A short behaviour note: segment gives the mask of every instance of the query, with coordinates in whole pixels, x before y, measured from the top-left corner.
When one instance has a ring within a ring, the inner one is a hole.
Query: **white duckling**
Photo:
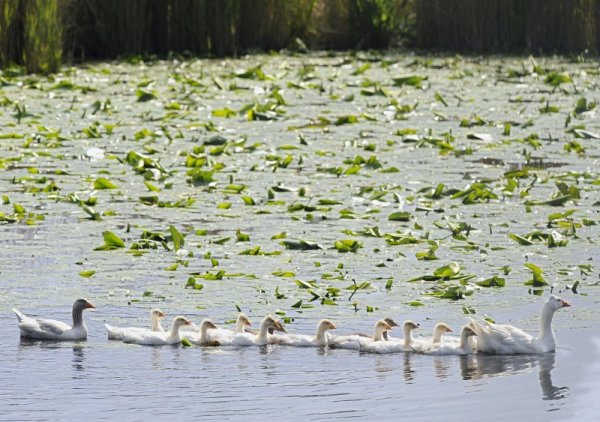
[[[270,343],[277,344],[300,347],[326,347],[328,340],[327,341],[326,331],[336,329],[335,324],[329,320],[323,318],[317,325],[316,333],[315,336],[299,334],[292,334],[280,335],[274,334],[270,339]]]
[[[246,327],[252,326],[252,323],[248,316],[244,313],[239,313],[236,319],[236,322],[234,330],[229,329],[225,328],[219,327],[213,332],[213,338],[228,339],[228,342],[231,342],[233,337],[237,333],[250,333],[257,334]]]
[[[218,346],[221,344],[219,341],[210,339],[208,333],[208,329],[215,329],[219,328],[209,319],[206,319],[201,322],[200,327],[199,333],[185,333],[184,336],[186,338],[192,343],[201,346]]]
[[[466,355],[473,352],[469,339],[477,334],[468,326],[464,326],[461,331],[459,343],[451,342],[435,342],[430,344],[428,348],[424,347],[418,349],[419,352],[432,355]]]
[[[430,348],[434,345],[441,343],[443,338],[443,334],[454,332],[445,322],[440,322],[435,325],[433,332],[432,337],[428,337],[420,338],[413,339],[413,348],[417,351],[425,350]]]
[[[419,324],[412,321],[405,321],[403,325],[404,339],[395,339],[387,341],[381,341],[383,338],[383,334],[377,341],[375,336],[370,341],[362,339],[359,343],[360,345],[360,351],[379,353],[392,353],[410,351],[414,351],[413,346],[412,331],[420,327]],[[387,324],[389,328],[389,324]]]
[[[67,340],[83,340],[87,339],[88,330],[83,320],[83,310],[96,307],[92,303],[85,299],[78,299],[73,303],[72,314],[73,325],[71,326],[60,321],[45,319],[36,319],[28,316],[13,308],[19,322],[20,336],[23,338],[58,341]]]
[[[232,336],[222,336],[216,333],[212,336],[214,340],[218,341],[221,345],[240,346],[265,345],[270,343],[270,339],[269,330],[272,329],[276,331],[286,332],[284,326],[276,319],[270,315],[268,315],[262,320],[258,333],[254,334],[246,332],[236,333]]]
[[[536,338],[520,329],[511,325],[490,323],[486,321],[480,322],[471,319],[468,325],[477,334],[477,351],[482,352],[496,354],[534,354],[550,352],[554,351],[556,346],[555,337],[552,328],[552,320],[555,312],[563,307],[571,306],[571,304],[556,296],[552,295],[544,305],[542,311],[540,319],[540,335]]]
[[[128,331],[137,332],[145,332],[149,331],[158,332],[163,332],[165,331],[161,324],[161,319],[165,317],[165,313],[158,308],[153,308],[150,313],[151,319],[151,329],[140,327],[118,327],[105,324],[107,331],[109,340],[123,340],[124,332]]]
[[[143,345],[169,345],[181,343],[181,338],[180,331],[181,327],[186,326],[191,324],[191,321],[182,316],[178,316],[174,318],[170,331],[164,332],[156,332],[152,331],[140,332],[124,332],[123,342]]]
[[[374,332],[372,336],[368,337],[364,334],[360,334],[340,336],[330,336],[328,344],[330,348],[338,348],[356,350],[361,350],[364,348],[368,348],[371,343],[378,342],[385,342],[384,333],[392,329],[392,326],[383,319],[376,322],[374,326]]]

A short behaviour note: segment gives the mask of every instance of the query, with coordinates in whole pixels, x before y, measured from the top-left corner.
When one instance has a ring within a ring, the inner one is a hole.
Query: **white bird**
[[[569,303],[556,296],[552,295],[544,305],[542,311],[540,321],[540,335],[536,338],[520,329],[511,325],[490,323],[486,321],[480,322],[471,319],[468,326],[477,334],[477,351],[482,352],[496,354],[533,354],[550,352],[555,350],[556,343],[552,327],[552,321],[554,313],[560,308],[571,306]]]
[[[193,332],[186,332],[183,337],[187,338],[191,343],[201,346],[219,346],[220,342],[216,340],[212,340],[209,338],[208,331],[210,329],[217,329],[217,326],[210,320],[206,319],[201,322],[200,327],[199,333]]]
[[[174,318],[171,329],[166,332],[156,332],[152,331],[140,332],[132,332],[128,331],[124,333],[123,341],[126,343],[133,343],[141,345],[166,345],[177,344],[181,342],[180,327],[192,324],[189,320],[182,316],[178,316]]]
[[[300,347],[323,347],[327,345],[327,341],[326,331],[336,329],[335,324],[329,320],[323,318],[317,325],[316,333],[314,336],[301,334],[289,334],[279,335],[275,334],[271,336],[269,342],[273,344],[277,344]]]
[[[425,350],[430,348],[434,345],[441,343],[443,334],[454,332],[447,324],[443,322],[439,322],[434,328],[432,337],[417,338],[413,339],[412,347],[417,351]]]
[[[376,336],[371,339],[362,339],[359,341],[360,351],[378,353],[390,353],[414,351],[412,344],[413,342],[412,335],[412,331],[420,327],[420,325],[412,321],[405,321],[403,325],[404,339],[395,339],[387,341],[382,341],[382,336],[378,340]]]
[[[363,334],[335,336],[330,336],[328,340],[328,346],[331,348],[335,348],[357,350],[361,350],[363,343],[366,348],[368,344],[376,342],[385,342],[384,333],[392,329],[392,326],[385,320],[380,320],[375,323],[373,336],[369,337]]]
[[[92,303],[85,299],[78,299],[73,303],[72,313],[73,325],[71,326],[60,321],[45,319],[37,319],[27,316],[16,309],[13,310],[17,316],[19,322],[20,336],[24,338],[43,340],[53,340],[57,341],[66,340],[86,340],[88,332],[87,328],[83,320],[83,310],[96,307]]]
[[[237,333],[250,333],[255,334],[258,332],[253,332],[247,329],[248,326],[252,326],[251,320],[249,319],[247,315],[243,313],[239,313],[236,319],[236,324],[234,330],[229,329],[225,328],[219,327],[213,330],[211,337],[212,338],[229,339],[225,342],[231,342],[233,337]]]
[[[472,353],[473,351],[468,339],[477,335],[469,326],[464,326],[461,331],[459,343],[453,342],[437,342],[431,343],[427,346],[415,347],[415,350],[422,353],[433,355],[464,355]]]
[[[118,327],[105,324],[107,331],[109,340],[123,340],[124,334],[126,332],[140,333],[152,331],[153,332],[163,332],[165,331],[161,324],[161,320],[165,315],[160,309],[155,308],[150,311],[151,321],[151,329],[140,327]]]
[[[218,342],[223,346],[242,346],[265,345],[270,343],[270,337],[269,330],[272,329],[276,331],[286,332],[284,326],[276,319],[270,315],[267,315],[261,323],[260,328],[257,334],[246,332],[236,333],[233,335],[223,335],[217,330],[211,334],[211,339]]]

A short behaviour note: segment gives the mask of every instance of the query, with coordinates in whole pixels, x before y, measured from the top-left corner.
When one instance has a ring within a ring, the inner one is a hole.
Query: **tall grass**
[[[589,51],[597,52],[600,45],[600,38],[597,28],[600,24],[600,0],[417,0],[417,46],[424,48],[430,48],[477,52],[508,52],[561,53]]]
[[[17,27],[18,21],[14,18],[17,14],[19,5],[19,0],[0,0],[0,65],[8,65],[11,61],[15,61],[20,47],[21,47],[17,41],[17,35],[18,31]]]
[[[424,48],[478,52],[598,52],[600,44],[600,0],[0,0],[0,65],[5,66],[13,62],[24,65],[28,71],[55,72],[63,60],[82,60],[140,55],[154,55],[165,56],[170,53],[210,56],[238,55],[249,51],[279,49],[295,44],[296,37],[302,39],[312,48],[339,49],[380,49],[398,45],[398,39],[414,41],[414,45]]]
[[[28,72],[39,72],[46,73],[55,72],[59,67],[62,61],[63,45],[63,21],[62,11],[68,0],[59,1],[37,0],[21,0],[24,4],[24,21],[23,26],[24,30],[23,53],[23,61]]]

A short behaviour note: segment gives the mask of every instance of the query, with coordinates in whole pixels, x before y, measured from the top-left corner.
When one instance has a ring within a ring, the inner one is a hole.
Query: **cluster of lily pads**
[[[104,63],[91,64],[47,77],[24,75],[19,68],[4,70],[0,79],[0,179],[2,228],[28,226],[40,233],[37,242],[65,241],[73,251],[70,274],[104,282],[107,295],[123,291],[131,302],[182,296],[202,307],[214,302],[237,307],[243,296],[275,308],[288,319],[317,305],[372,312],[389,302],[422,307],[436,298],[460,301],[464,313],[476,312],[477,296],[490,289],[508,289],[514,294],[541,294],[552,287],[568,288],[577,294],[583,282],[592,287],[598,219],[600,179],[596,166],[600,128],[595,98],[600,72],[596,62],[525,58],[506,60],[366,54],[351,55],[255,56],[240,59]],[[26,250],[37,246],[17,238],[15,247]],[[114,273],[115,266],[129,270],[125,279]]]

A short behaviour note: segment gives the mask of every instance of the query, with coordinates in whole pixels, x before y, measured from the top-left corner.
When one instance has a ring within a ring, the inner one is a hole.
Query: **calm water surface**
[[[292,420],[325,420],[358,418],[391,420],[406,416],[413,420],[476,420],[493,415],[496,420],[527,416],[529,420],[593,420],[600,408],[597,397],[600,392],[598,357],[600,341],[590,330],[561,331],[557,336],[562,343],[578,346],[560,347],[556,353],[543,356],[454,356],[438,357],[409,354],[374,355],[345,350],[324,351],[319,349],[272,346],[261,348],[215,348],[145,347],[106,341],[97,313],[87,315],[92,335],[87,342],[65,343],[19,341],[16,323],[12,315],[3,312],[1,322],[0,420],[28,421],[65,419],[78,420],[168,420],[275,420],[283,417]]]

